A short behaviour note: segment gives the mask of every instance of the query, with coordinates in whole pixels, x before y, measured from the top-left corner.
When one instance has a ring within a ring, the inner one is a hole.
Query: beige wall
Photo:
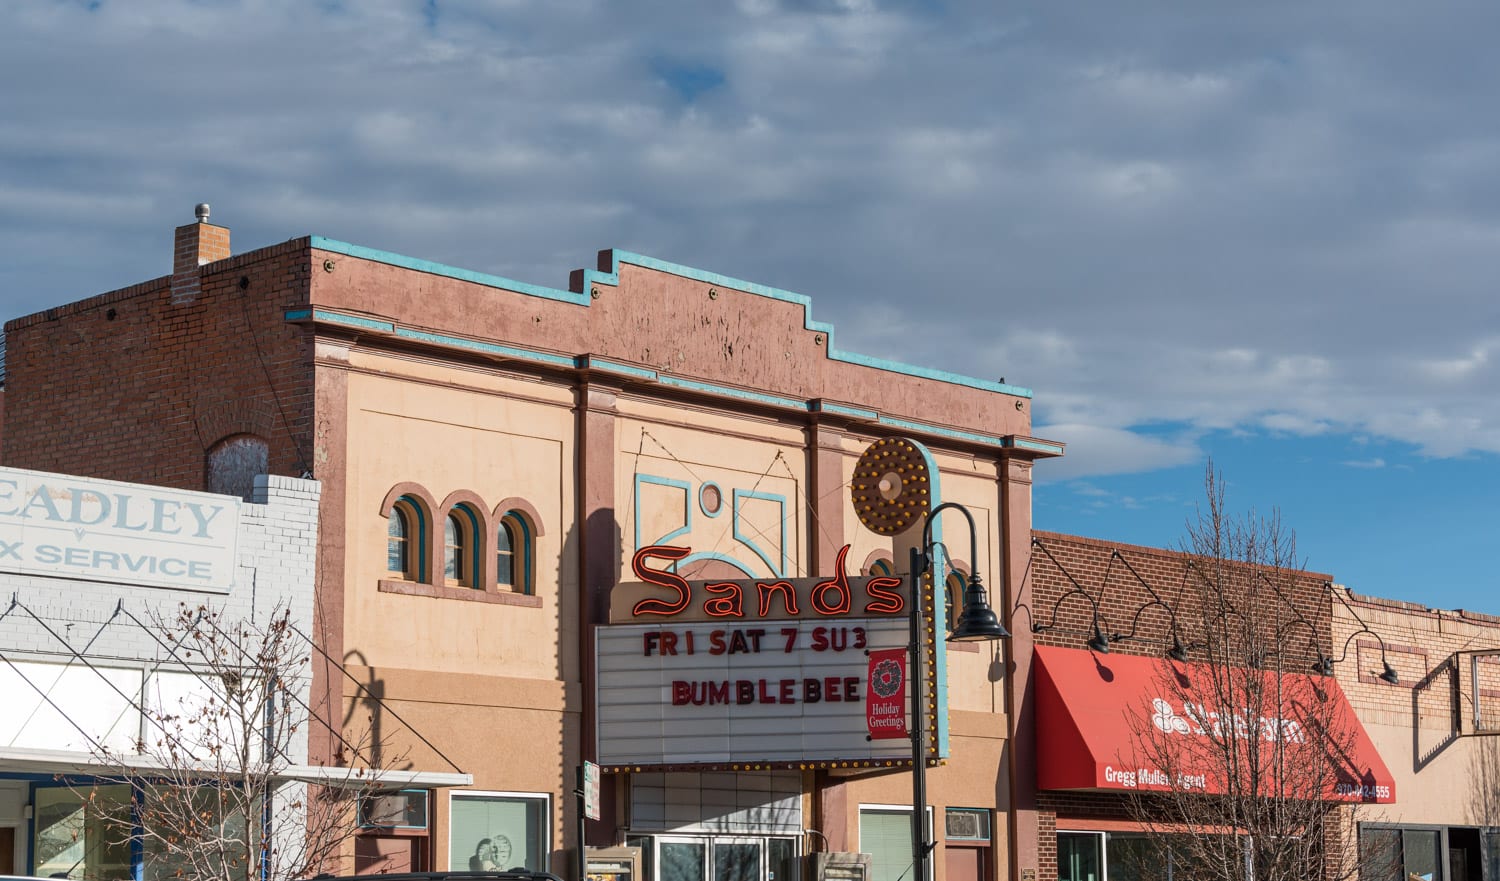
[[[809,507],[807,501],[805,435],[800,427],[622,398],[617,422],[616,517],[621,533],[621,580],[628,581],[638,531],[641,546],[664,543],[692,548],[694,555],[718,554],[738,562],[752,575],[783,574],[790,578],[810,574],[804,538]],[[718,516],[709,516],[700,505],[700,490],[710,482],[719,487],[723,500]],[[750,494],[740,500],[740,529],[735,533],[734,492]],[[685,486],[657,484],[652,480],[672,481]]]
[[[452,771],[448,761],[474,776],[474,789],[551,795],[555,861],[571,838],[565,794],[571,791],[580,708],[575,517],[575,432],[571,389],[424,362],[356,353],[348,384],[348,501],[346,515],[345,663],[401,720],[385,713],[384,730],[413,767]],[[488,510],[507,498],[522,498],[536,509],[542,533],[535,538],[535,607],[380,592],[377,585],[391,576],[385,571],[386,527],[381,505],[394,486],[418,483],[439,503],[456,490],[476,493]],[[447,867],[447,796],[440,792],[434,802],[434,866]],[[368,701],[355,701],[350,725],[376,708]]]
[[[349,500],[346,529],[348,559],[345,622],[345,650],[360,652],[367,666],[417,667],[423,670],[548,679],[576,678],[576,618],[571,605],[576,583],[573,560],[562,549],[570,539],[574,506],[572,414],[558,390],[527,383],[513,383],[519,388],[489,390],[449,388],[393,378],[356,374],[349,381]],[[541,608],[462,602],[378,592],[372,587],[385,577],[386,522],[380,506],[392,488],[404,482],[420,483],[439,502],[455,491],[475,492],[490,509],[504,499],[519,497],[533,504],[540,516],[542,532],[536,539],[535,593]],[[556,403],[525,400],[520,394],[552,391]]]
[[[1476,691],[1471,669],[1472,652],[1500,648],[1500,619],[1468,612],[1432,610],[1413,604],[1350,595],[1337,585],[1334,589],[1349,600],[1354,611],[1337,601],[1333,606],[1333,646],[1337,655],[1348,642],[1348,658],[1336,667],[1339,681],[1394,778],[1397,796],[1395,804],[1364,806],[1357,810],[1362,822],[1480,826],[1500,825],[1500,736],[1469,736]],[[1490,709],[1492,724],[1500,724],[1500,659],[1481,662],[1480,704]],[[1401,679],[1395,687],[1376,678],[1381,671],[1381,641],[1385,646],[1385,656]],[[1375,635],[1363,633],[1355,613]],[[1484,674],[1491,665],[1497,673]]]

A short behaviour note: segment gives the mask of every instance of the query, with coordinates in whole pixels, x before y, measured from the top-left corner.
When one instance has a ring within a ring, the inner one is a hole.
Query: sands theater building
[[[1034,723],[1025,711],[1031,652],[1027,630],[1008,643],[944,645],[945,582],[980,570],[1002,611],[1027,574],[1033,461],[1062,454],[1061,444],[1032,438],[1030,391],[903,364],[898,353],[847,353],[801,295],[627,252],[609,250],[559,288],[534,285],[315,236],[235,255],[203,205],[199,221],[176,230],[169,274],[7,323],[5,463],[200,490],[223,462],[255,461],[271,474],[315,477],[322,485],[313,633],[343,668],[315,667],[310,700],[331,718],[366,718],[378,704],[383,730],[414,766],[432,772],[390,798],[402,806],[365,830],[344,870],[461,869],[487,863],[573,873],[579,830],[572,791],[582,761],[604,765],[600,816],[584,827],[588,846],[615,849],[615,877],[782,881],[823,873],[833,854],[869,854],[868,877],[895,881],[911,862],[911,751],[894,726],[888,662],[903,646],[912,596],[898,577],[919,527],[889,538],[862,528],[849,491],[859,457],[878,439],[908,437],[929,478],[923,504],[961,502],[977,525],[972,552],[963,519],[942,515],[933,528],[954,554],[918,601],[935,636],[916,699],[927,723],[932,873],[940,881],[1044,878],[1034,781]],[[338,739],[313,731],[309,762],[338,765]]]

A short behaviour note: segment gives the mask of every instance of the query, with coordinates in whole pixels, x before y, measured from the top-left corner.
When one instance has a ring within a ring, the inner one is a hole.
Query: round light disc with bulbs
[[[929,471],[925,458],[915,442],[902,438],[885,438],[873,442],[857,460],[851,486],[851,497],[857,517],[864,526],[879,535],[892,536],[903,532],[924,515],[931,503]]]

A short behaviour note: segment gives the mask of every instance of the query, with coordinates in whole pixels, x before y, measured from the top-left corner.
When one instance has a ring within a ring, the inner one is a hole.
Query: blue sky
[[[1179,542],[1210,455],[1226,478],[1233,508],[1280,508],[1309,565],[1362,592],[1500,613],[1489,556],[1490,500],[1500,482],[1500,118],[1498,114],[1500,6],[1489,2],[1339,0],[1200,5],[1158,1],[994,4],[985,0],[639,0],[514,0],[15,0],[0,30],[0,312],[17,316],[169,271],[171,231],[207,200],[240,251],[311,233],[557,287],[600,248],[617,247],[803,293],[838,330],[840,347],[1034,388],[1037,435],[1069,443],[1068,457],[1038,467],[1035,518],[1041,528],[1167,547]]]

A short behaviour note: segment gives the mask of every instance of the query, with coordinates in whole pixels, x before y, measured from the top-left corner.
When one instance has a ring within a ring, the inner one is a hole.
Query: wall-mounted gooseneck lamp
[[[1197,647],[1197,644],[1185,645],[1181,639],[1178,620],[1174,609],[1161,598],[1152,587],[1117,549],[1111,549],[1111,564],[1118,559],[1152,597],[1152,601],[1138,608],[1132,620],[1130,632],[1116,637],[1120,639],[1134,639],[1141,614],[1146,610],[1154,606],[1159,606],[1167,611],[1171,622],[1172,645],[1165,652],[1165,656],[1180,663],[1187,661],[1190,648]]]
[[[1368,626],[1348,602],[1340,594],[1336,586],[1331,582],[1325,582],[1325,588],[1337,598],[1360,625],[1360,629],[1349,635],[1344,644],[1340,656],[1336,659],[1319,657],[1315,665],[1315,671],[1324,676],[1332,676],[1334,672],[1334,665],[1347,659],[1351,644],[1355,638],[1363,633],[1368,633],[1376,639],[1380,647],[1383,671],[1378,674],[1378,678],[1392,685],[1398,685],[1400,681],[1398,673],[1389,662],[1386,655],[1386,646],[1382,637],[1373,631]]]
[[[1317,629],[1286,596],[1275,581],[1267,577],[1260,571],[1256,571],[1255,575],[1263,582],[1269,586],[1294,617],[1288,627],[1299,623],[1308,629],[1310,644],[1317,658],[1311,666],[1313,671],[1322,675],[1331,675],[1332,661],[1324,655],[1317,641],[1319,634]],[[1278,638],[1282,632],[1278,631]]]
[[[1033,536],[1031,544],[1033,548],[1038,548],[1045,554],[1072,585],[1071,589],[1060,596],[1054,604],[1050,621],[1044,624],[1032,623],[1031,630],[1036,633],[1057,629],[1057,614],[1063,601],[1075,594],[1083,596],[1091,608],[1093,633],[1086,642],[1087,647],[1096,653],[1109,654],[1111,641],[1121,638],[1121,634],[1106,635],[1101,624],[1098,601],[1082,587],[1039,539]]]

